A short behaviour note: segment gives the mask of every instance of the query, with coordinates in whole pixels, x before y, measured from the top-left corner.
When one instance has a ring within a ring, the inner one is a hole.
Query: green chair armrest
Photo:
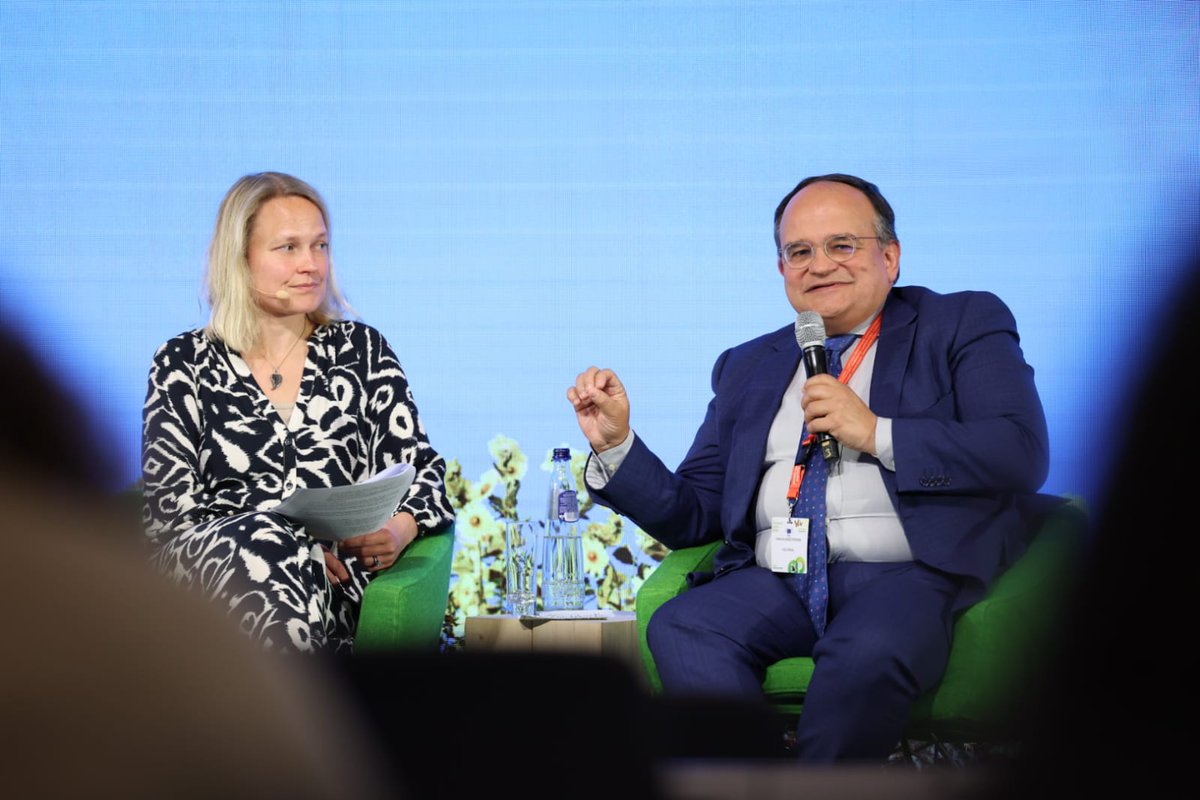
[[[661,680],[646,641],[646,630],[650,617],[660,605],[687,588],[686,576],[689,572],[710,569],[714,555],[722,542],[716,542],[672,551],[656,566],[637,592],[635,606],[642,663],[652,692],[661,694],[662,688]]]
[[[918,700],[911,713],[910,736],[914,738],[942,737],[966,740],[996,731],[1020,700],[1019,694],[1039,667],[1063,619],[1068,597],[1075,587],[1086,546],[1086,513],[1077,499],[1052,511],[1041,524],[1027,551],[993,583],[986,597],[965,611],[955,623],[953,643],[944,675],[936,688]]]
[[[371,581],[364,592],[354,644],[355,652],[406,649],[436,651],[439,645],[447,605],[455,536],[452,524],[440,531],[420,537],[411,542],[394,564]]]

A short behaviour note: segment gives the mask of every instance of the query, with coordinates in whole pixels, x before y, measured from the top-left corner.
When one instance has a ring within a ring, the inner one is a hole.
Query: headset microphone
[[[290,298],[290,294],[286,289],[281,288],[272,293],[262,291],[252,286],[253,290],[263,295],[270,296],[280,300],[286,300]]]

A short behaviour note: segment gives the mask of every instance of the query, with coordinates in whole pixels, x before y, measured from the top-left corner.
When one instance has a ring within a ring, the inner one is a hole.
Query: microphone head
[[[252,290],[264,296],[272,296],[279,300],[286,300],[290,298],[290,292],[284,288],[280,288],[273,293],[261,290],[251,284]]]
[[[797,314],[795,324],[795,331],[796,341],[802,350],[815,346],[824,346],[826,335],[824,322],[820,315],[813,311],[804,311]]]

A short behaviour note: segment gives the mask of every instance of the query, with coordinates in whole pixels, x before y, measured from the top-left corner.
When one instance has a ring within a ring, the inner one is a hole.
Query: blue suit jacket
[[[1025,363],[1012,313],[1000,299],[986,291],[939,294],[922,287],[894,287],[885,304],[868,405],[876,415],[892,419],[896,471],[879,468],[917,561],[964,578],[958,608],[979,598],[995,575],[1024,551],[1024,501],[1034,499],[1048,472],[1048,434],[1031,367]],[[754,500],[763,473],[767,434],[801,358],[792,324],[723,352],[712,372],[713,397],[695,440],[678,469],[672,472],[637,437],[630,453],[605,487],[590,492],[597,501],[628,517],[672,550],[724,538],[713,564],[717,573],[754,563]]]

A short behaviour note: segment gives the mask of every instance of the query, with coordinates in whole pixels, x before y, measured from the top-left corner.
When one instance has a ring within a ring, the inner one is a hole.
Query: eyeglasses
[[[857,236],[850,234],[837,234],[824,239],[822,247],[827,257],[833,261],[840,263],[848,261],[859,250],[861,241],[881,238],[876,236]],[[815,257],[815,249],[812,243],[804,241],[797,241],[785,245],[780,251],[780,255],[785,264],[792,269],[802,269],[808,267]]]

